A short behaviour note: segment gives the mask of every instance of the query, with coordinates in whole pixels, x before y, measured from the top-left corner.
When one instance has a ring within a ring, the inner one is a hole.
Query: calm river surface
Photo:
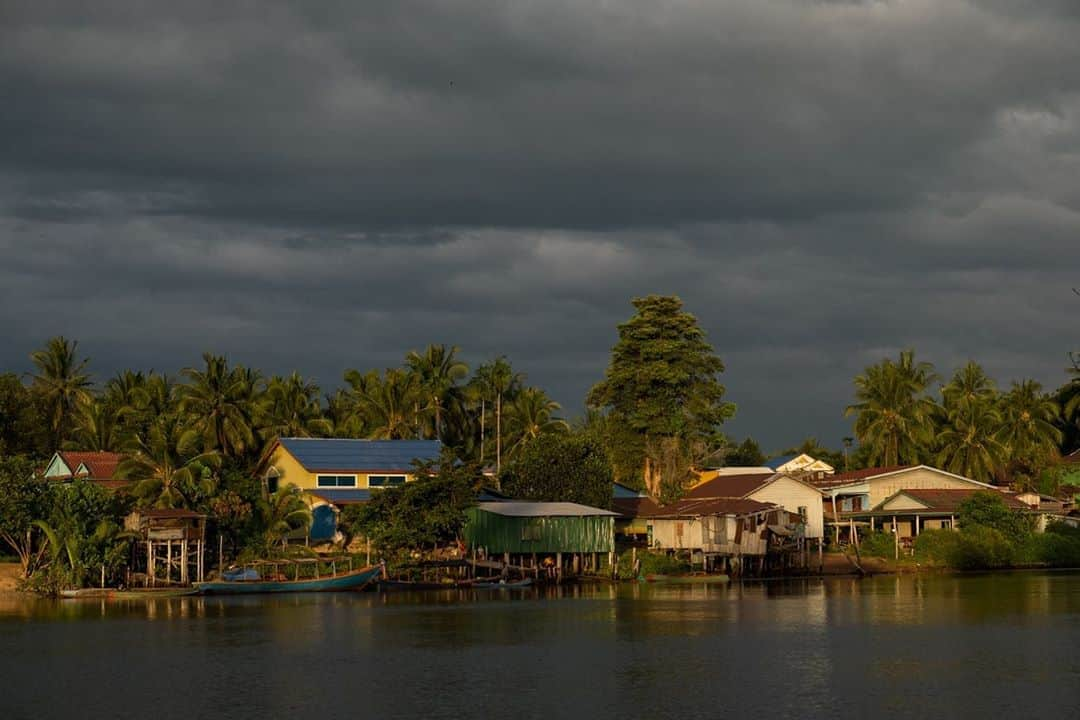
[[[0,596],[0,718],[431,718],[563,718],[870,717],[1080,717],[1080,573],[1017,573],[992,575],[809,580],[723,586],[598,585],[546,591],[476,591],[457,593],[300,595],[257,598],[186,598],[138,602],[46,601]]]

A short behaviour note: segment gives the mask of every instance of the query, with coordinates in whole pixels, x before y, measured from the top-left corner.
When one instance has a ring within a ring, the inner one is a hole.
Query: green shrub
[[[1016,561],[1025,564],[1043,564],[1053,567],[1080,567],[1080,529],[1072,528],[1059,524],[1050,526],[1046,533],[1031,536],[1018,546]]]
[[[952,550],[948,559],[948,565],[954,568],[964,570],[989,569],[1007,567],[1012,564],[1015,552],[1014,548],[1000,531],[987,527],[975,526],[966,528],[959,533],[959,541]]]
[[[894,558],[896,550],[895,545],[896,540],[893,534],[880,531],[868,533],[860,537],[860,543],[859,550],[862,555],[889,558]]]
[[[640,572],[641,576],[654,575],[678,574],[690,572],[691,568],[684,557],[677,557],[663,553],[652,552],[638,549],[637,558],[640,563]],[[633,551],[627,550],[620,555],[618,561],[619,578],[632,578],[632,565]]]
[[[949,566],[952,557],[954,557],[961,539],[960,533],[950,530],[931,529],[922,531],[914,541],[914,556],[918,562],[932,565]]]

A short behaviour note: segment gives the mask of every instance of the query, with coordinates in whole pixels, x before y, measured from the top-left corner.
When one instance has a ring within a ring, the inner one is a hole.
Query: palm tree
[[[857,403],[846,408],[845,415],[856,415],[855,433],[861,444],[868,448],[870,463],[888,466],[896,465],[902,462],[917,463],[927,451],[933,439],[931,416],[933,404],[925,394],[928,386],[936,377],[931,364],[924,362],[915,363],[913,351],[907,350],[901,353],[898,362],[888,359],[869,367],[854,380]]]
[[[205,371],[186,367],[182,372],[189,382],[181,388],[180,410],[189,420],[191,432],[201,438],[204,450],[217,450],[227,457],[237,458],[256,447],[256,423],[260,413],[261,378],[257,372],[240,367],[230,370],[225,357],[205,353],[203,357],[205,364]]]
[[[31,354],[31,358],[38,372],[32,375],[32,386],[40,395],[48,412],[50,427],[53,434],[55,449],[60,449],[66,438],[72,416],[77,406],[90,400],[88,389],[91,383],[86,369],[89,359],[79,359],[77,353],[78,341],[69,341],[61,335],[49,340],[46,347]]]
[[[359,389],[355,395],[354,422],[364,426],[369,439],[403,439],[417,436],[419,419],[417,411],[420,405],[422,393],[417,377],[413,374],[400,369],[387,369],[381,379],[377,373],[361,376],[355,371],[346,372],[346,380]]]
[[[126,447],[126,456],[117,467],[116,477],[135,481],[134,493],[143,503],[166,507],[192,507],[198,499],[212,494],[215,482],[210,471],[220,466],[222,456],[215,450],[198,453],[195,440],[178,415],[162,415],[152,424],[146,436],[135,436]]]
[[[299,489],[294,485],[288,484],[269,496],[261,498],[259,502],[259,514],[264,532],[265,545],[268,554],[274,545],[285,540],[290,533],[304,527],[311,528],[312,514]]]
[[[269,382],[267,391],[268,399],[267,421],[266,430],[270,441],[278,437],[327,437],[333,433],[333,424],[323,416],[319,400],[319,386],[305,379],[298,373],[294,372],[286,378],[275,377]]]
[[[969,410],[977,405],[993,402],[996,398],[998,393],[994,382],[986,374],[981,366],[974,361],[970,361],[955,373],[951,381],[942,388],[943,405],[947,411],[956,411]]]
[[[996,406],[988,402],[977,402],[970,404],[963,404],[950,414],[947,425],[940,431],[937,438],[939,449],[936,459],[938,465],[951,472],[984,482],[992,481],[1003,465],[1005,450],[997,436],[1001,426],[1002,417]]]
[[[1032,480],[1059,448],[1064,433],[1053,423],[1060,417],[1061,407],[1043,392],[1041,384],[1033,380],[1025,380],[1019,383],[1014,382],[1010,391],[1001,398],[1002,424],[996,437],[1010,455],[1015,475],[1024,475],[1026,480]]]
[[[73,442],[68,442],[74,449],[111,452],[119,450],[122,439],[121,421],[125,411],[116,412],[105,400],[91,398],[88,402],[79,403],[75,417]]]
[[[506,407],[507,451],[507,456],[515,456],[532,441],[544,434],[569,431],[569,423],[552,415],[562,408],[557,402],[550,400],[542,390],[530,387],[521,390]]]
[[[479,366],[476,370],[473,381],[476,387],[476,393],[481,399],[481,432],[483,436],[487,403],[493,405],[495,414],[496,450],[495,449],[496,472],[501,471],[502,446],[502,402],[517,393],[524,383],[524,374],[514,372],[509,362],[504,356],[500,356],[490,363]]]
[[[441,345],[428,345],[423,355],[411,350],[406,357],[406,367],[417,376],[423,398],[424,409],[432,413],[434,439],[442,440],[443,432],[443,412],[449,402],[460,403],[462,399],[458,389],[458,382],[469,374],[468,365],[455,358],[460,349],[456,346],[449,347]]]

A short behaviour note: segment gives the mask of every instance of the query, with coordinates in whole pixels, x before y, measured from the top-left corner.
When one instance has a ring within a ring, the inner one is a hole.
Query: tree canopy
[[[587,436],[566,434],[547,434],[525,447],[513,463],[504,470],[500,477],[501,490],[512,497],[532,501],[565,501],[603,508],[609,507],[612,499],[612,469],[603,447]]]

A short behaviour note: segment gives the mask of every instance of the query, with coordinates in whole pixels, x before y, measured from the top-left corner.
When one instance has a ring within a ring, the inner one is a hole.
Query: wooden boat
[[[472,587],[479,589],[519,589],[531,587],[534,582],[532,578],[526,578],[516,581],[478,581],[472,584]]]
[[[298,572],[292,580],[275,572],[269,577],[265,577],[261,572],[249,572],[259,567],[290,565],[295,562],[280,561],[255,563],[245,566],[244,571],[237,579],[224,579],[194,583],[194,586],[200,594],[241,594],[307,592],[325,592],[359,590],[378,579],[382,569],[379,564],[339,573],[335,571],[328,575],[300,578]]]
[[[166,587],[164,588],[140,588],[128,589],[106,588],[86,588],[71,590],[61,590],[59,594],[62,599],[97,599],[120,600],[142,600],[180,597],[194,595],[199,591],[193,587]]]

